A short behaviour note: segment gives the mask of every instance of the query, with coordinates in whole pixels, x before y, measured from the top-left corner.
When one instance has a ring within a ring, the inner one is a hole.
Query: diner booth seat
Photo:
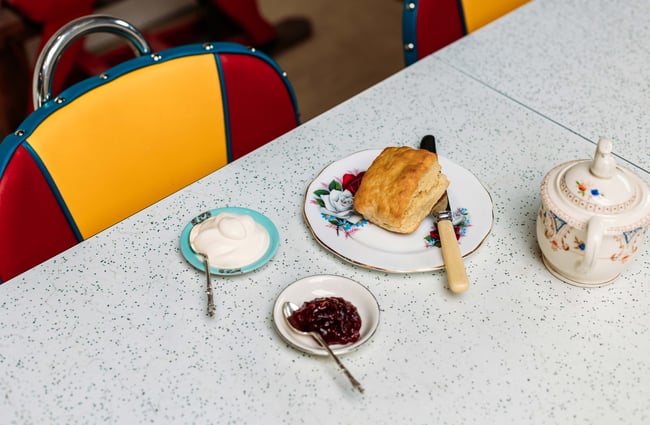
[[[16,132],[6,137],[0,144],[0,284],[7,280],[124,219],[281,135],[299,124],[297,104],[290,83],[274,61],[264,54],[233,43],[214,43],[177,47],[154,54],[144,54],[70,87],[52,99],[48,99],[27,118]],[[83,17],[80,22],[110,18],[105,17]]]
[[[453,42],[511,11],[530,0],[403,0],[402,33],[405,63],[407,66]]]

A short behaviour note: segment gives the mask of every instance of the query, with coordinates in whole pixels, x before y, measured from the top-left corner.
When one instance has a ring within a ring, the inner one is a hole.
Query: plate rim
[[[236,206],[227,206],[206,210],[213,216],[222,212],[226,212],[249,215],[266,229],[269,235],[269,245],[266,251],[259,259],[254,262],[239,268],[227,269],[210,266],[210,273],[213,275],[225,276],[238,275],[254,271],[265,265],[269,261],[273,258],[279,246],[279,233],[274,223],[265,215],[255,210],[249,208]],[[189,235],[194,225],[191,220],[186,225],[181,233],[180,240],[181,254],[189,264],[198,270],[204,272],[204,266],[202,258],[193,252],[189,244]]]
[[[445,263],[424,268],[411,269],[392,267],[384,267],[377,265],[367,264],[348,257],[326,244],[316,232],[309,220],[307,210],[309,202],[310,188],[328,169],[356,155],[376,152],[378,156],[384,148],[370,148],[351,153],[337,160],[332,161],[325,165],[307,184],[304,191],[302,213],[303,219],[307,227],[315,240],[324,248],[329,252],[349,263],[368,269],[373,270],[391,273],[416,273],[440,270],[445,268]],[[491,194],[475,174],[468,169],[461,166],[452,160],[442,155],[438,155],[439,157],[470,174],[482,188],[490,202],[490,223],[487,230],[481,239],[475,246],[461,256],[465,258],[475,253],[482,245],[490,234],[494,225],[494,202]]]
[[[285,299],[284,295],[295,285],[309,285],[309,281],[314,281],[325,278],[342,280],[354,285],[360,289],[360,293],[367,295],[368,299],[372,301],[372,309],[377,319],[371,323],[367,334],[358,341],[352,344],[329,346],[336,355],[347,354],[357,350],[371,339],[377,331],[380,321],[381,311],[378,300],[369,288],[355,280],[341,275],[329,274],[317,274],[303,277],[296,280],[283,288],[276,298],[272,310],[272,319],[275,331],[285,343],[297,350],[307,354],[322,356],[327,356],[328,354],[324,348],[303,345],[286,336],[281,330],[285,330],[287,335],[294,335],[285,323],[282,311],[282,304]],[[345,294],[335,294],[344,298]],[[364,322],[364,317],[362,317],[362,327]]]

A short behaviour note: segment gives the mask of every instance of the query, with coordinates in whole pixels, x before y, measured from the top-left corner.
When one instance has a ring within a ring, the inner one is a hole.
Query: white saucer
[[[333,352],[338,355],[353,351],[371,338],[377,328],[379,320],[379,306],[373,294],[366,288],[357,282],[344,277],[332,275],[317,275],[301,279],[288,286],[281,292],[276,301],[273,310],[273,322],[278,333],[286,342],[295,348],[310,354],[327,356],[326,350],[319,346],[317,342],[310,337],[293,332],[288,326],[283,316],[282,309],[284,302],[289,301],[299,306],[305,302],[321,297],[341,297],[350,302],[356,307],[361,318],[360,340],[352,344],[330,346]]]

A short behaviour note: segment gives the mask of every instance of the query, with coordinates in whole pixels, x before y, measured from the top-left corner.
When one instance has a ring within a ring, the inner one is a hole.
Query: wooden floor
[[[311,39],[275,57],[280,66],[287,72],[294,87],[304,122],[340,103],[389,76],[404,67],[401,36],[401,19],[402,1],[391,0],[259,0],[263,14],[274,23],[285,17],[295,15],[306,16],[311,20],[314,34]]]
[[[327,110],[403,68],[403,57],[401,35],[402,0],[257,0],[262,14],[270,23],[277,23],[287,18],[298,16],[307,18],[311,21],[313,33],[308,40],[273,57],[288,75],[296,93],[303,122]],[[181,10],[196,4],[195,0],[123,0],[108,8],[107,13],[115,13],[129,20],[137,26],[154,26],[157,20],[152,11],[164,15],[175,8]]]
[[[310,20],[313,32],[310,38],[273,56],[283,70],[287,73],[294,88],[301,113],[302,123],[333,107],[403,68],[403,60],[401,36],[401,22],[402,0],[258,0],[262,15],[273,24],[291,17],[304,17]],[[100,12],[122,17],[142,29],[155,25],[159,18],[154,11],[161,15],[169,14],[176,10],[185,10],[195,4],[195,0],[123,0]],[[27,54],[32,59],[36,56],[37,38],[26,43]],[[91,50],[94,42],[99,45],[103,42],[99,36],[86,41]],[[12,101],[5,96],[2,108],[16,108]],[[3,136],[14,129],[2,128]],[[155,8],[151,7],[150,2],[155,2]]]

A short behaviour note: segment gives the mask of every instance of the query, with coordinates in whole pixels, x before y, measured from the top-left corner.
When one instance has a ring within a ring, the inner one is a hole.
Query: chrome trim
[[[102,32],[114,33],[123,37],[130,43],[135,55],[139,56],[151,53],[151,47],[142,34],[131,24],[121,19],[103,15],[89,15],[74,20],[65,25],[51,37],[43,48],[37,59],[32,84],[34,109],[37,109],[50,99],[52,95],[52,82],[54,71],[58,62],[66,48],[79,38],[91,33]]]

